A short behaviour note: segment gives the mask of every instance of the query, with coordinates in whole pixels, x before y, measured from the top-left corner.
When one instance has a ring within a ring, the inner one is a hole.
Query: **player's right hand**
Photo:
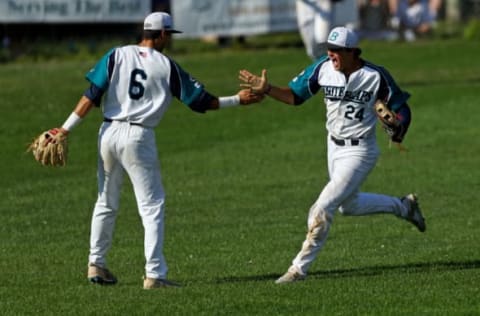
[[[238,92],[238,96],[240,97],[240,104],[245,105],[246,105],[259,102],[263,100],[264,96],[265,95],[261,94],[251,93],[253,92],[249,89],[243,89]]]

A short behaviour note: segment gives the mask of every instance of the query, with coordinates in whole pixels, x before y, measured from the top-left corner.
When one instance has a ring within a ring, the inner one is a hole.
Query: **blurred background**
[[[323,41],[322,36],[315,33],[323,28],[327,30],[334,26],[343,25],[356,29],[363,40],[396,41],[414,41],[453,37],[468,40],[480,40],[480,0],[283,0],[82,0],[0,0],[0,36],[1,40],[0,63],[27,60],[46,60],[60,57],[87,58],[103,53],[109,47],[137,41],[141,31],[143,18],[152,11],[166,11],[172,14],[175,26],[185,32],[176,38],[172,48],[178,48],[178,54],[196,47],[203,49],[217,49],[221,47],[236,47],[284,45],[306,46],[308,55],[308,40],[302,28],[315,27],[310,41]],[[186,48],[180,43],[186,43]]]

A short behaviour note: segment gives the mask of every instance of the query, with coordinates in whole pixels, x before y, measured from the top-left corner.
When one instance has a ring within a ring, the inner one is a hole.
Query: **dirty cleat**
[[[91,282],[96,284],[105,285],[113,285],[117,283],[117,279],[116,278],[108,269],[104,268],[101,267],[92,263],[90,263],[88,267],[88,272],[87,276],[90,281]]]
[[[306,277],[306,275],[302,274],[293,266],[289,268],[287,272],[275,281],[276,284],[290,283],[304,280]]]
[[[418,203],[418,199],[416,195],[414,194],[408,194],[408,195],[402,198],[401,199],[402,202],[407,209],[408,211],[407,216],[405,219],[410,222],[417,227],[420,232],[425,232],[426,228],[425,220],[422,214]]]
[[[166,288],[171,287],[180,287],[182,286],[178,283],[164,279],[158,279],[146,277],[144,277],[144,281],[143,286],[144,289]]]

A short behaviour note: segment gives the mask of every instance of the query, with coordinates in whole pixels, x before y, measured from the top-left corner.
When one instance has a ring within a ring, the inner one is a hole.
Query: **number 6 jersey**
[[[202,84],[192,77],[170,58],[151,48],[134,45],[130,45],[110,50],[86,75],[87,80],[104,94],[103,113],[106,118],[113,120],[134,122],[147,127],[156,127],[171,103],[172,97],[175,97],[195,111],[204,113],[208,107],[213,96],[207,92]]]

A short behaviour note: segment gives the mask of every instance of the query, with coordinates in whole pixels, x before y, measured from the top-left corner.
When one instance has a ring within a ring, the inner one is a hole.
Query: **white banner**
[[[172,0],[172,10],[174,27],[184,32],[183,36],[190,37],[198,37],[210,35],[248,35],[273,32],[296,30],[297,28],[295,0]]]
[[[113,22],[141,23],[147,14],[151,13],[151,0],[0,0],[0,23],[33,23],[50,22],[54,23]]]

